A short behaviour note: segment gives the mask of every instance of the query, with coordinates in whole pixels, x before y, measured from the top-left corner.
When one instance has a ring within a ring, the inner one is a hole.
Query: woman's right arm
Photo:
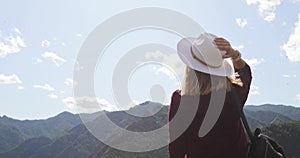
[[[242,106],[243,105],[244,105],[248,97],[249,92],[252,79],[252,75],[250,66],[241,58],[241,56],[240,52],[236,50],[232,50],[232,55],[231,57],[235,71],[238,75],[238,77],[241,81],[243,83],[241,87],[239,87],[239,92]]]
[[[235,71],[236,72],[239,74],[239,78],[240,78],[243,84],[242,87],[239,88],[239,92],[242,105],[246,102],[249,92],[252,79],[252,77],[251,70],[249,66],[241,57],[241,53],[237,50],[233,49],[230,43],[230,42],[223,38],[222,38],[219,37],[214,39],[214,43],[216,44],[217,48],[223,51],[226,51],[226,54],[222,56],[224,57],[222,58],[231,58],[232,60]]]
[[[244,105],[248,97],[249,91],[250,91],[250,87],[252,80],[252,75],[250,66],[242,59],[240,61],[236,62],[233,61],[234,66],[235,70],[235,71],[238,75],[238,77],[241,81],[243,83],[241,87],[238,88],[240,96],[241,104]]]

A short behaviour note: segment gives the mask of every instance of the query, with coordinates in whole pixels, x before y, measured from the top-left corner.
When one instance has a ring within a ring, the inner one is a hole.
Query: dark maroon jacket
[[[211,98],[211,94],[198,96],[186,95],[181,96],[179,89],[173,93],[169,111],[169,153],[170,158],[184,158],[185,156],[188,158],[247,158],[247,140],[240,117],[233,99],[232,92],[226,92],[226,95],[223,108],[219,117],[216,123],[207,135],[200,138],[198,135],[199,130],[209,105],[210,99],[217,99],[215,98]],[[241,81],[243,82],[243,86],[241,87],[233,85],[240,96],[241,104],[244,105],[248,96],[250,84],[252,79],[250,67],[246,63],[246,66],[240,70],[234,70],[239,73]],[[170,122],[173,119],[179,108],[180,108],[187,113],[196,113],[189,123],[188,118],[184,118],[189,115],[180,116],[180,119],[174,119],[172,125]],[[182,134],[178,138],[175,134],[179,128],[184,128],[187,127]],[[192,105],[192,104],[196,102],[197,109],[195,110]]]

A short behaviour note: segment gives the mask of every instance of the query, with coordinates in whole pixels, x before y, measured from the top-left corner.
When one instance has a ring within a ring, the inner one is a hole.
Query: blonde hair
[[[212,75],[200,72],[192,69],[188,67],[186,67],[186,70],[184,79],[182,85],[183,85],[181,94],[184,95],[198,95],[196,94],[206,95],[212,92],[212,91],[216,91],[225,88],[227,92],[228,91],[231,91],[231,80],[226,77]],[[211,83],[213,82],[214,84]]]

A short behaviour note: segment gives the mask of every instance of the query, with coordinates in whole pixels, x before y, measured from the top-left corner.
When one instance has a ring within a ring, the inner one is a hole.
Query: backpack
[[[286,158],[286,157],[282,148],[277,142],[268,136],[263,134],[261,134],[261,129],[258,128],[257,127],[253,135],[250,128],[241,105],[238,94],[233,87],[232,92],[236,106],[240,115],[242,122],[245,128],[247,134],[250,141],[249,143],[248,154],[248,158]]]

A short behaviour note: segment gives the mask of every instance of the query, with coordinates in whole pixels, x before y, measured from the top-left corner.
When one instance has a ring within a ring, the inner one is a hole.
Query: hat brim
[[[209,67],[208,66],[201,63],[193,57],[191,52],[192,42],[197,38],[189,37],[188,38],[184,38],[178,42],[177,48],[177,52],[181,60],[189,67],[195,70],[209,74],[215,75],[218,76],[229,76],[233,74],[233,70],[231,65],[230,65],[228,61],[224,60],[223,61],[221,66],[217,68]]]

